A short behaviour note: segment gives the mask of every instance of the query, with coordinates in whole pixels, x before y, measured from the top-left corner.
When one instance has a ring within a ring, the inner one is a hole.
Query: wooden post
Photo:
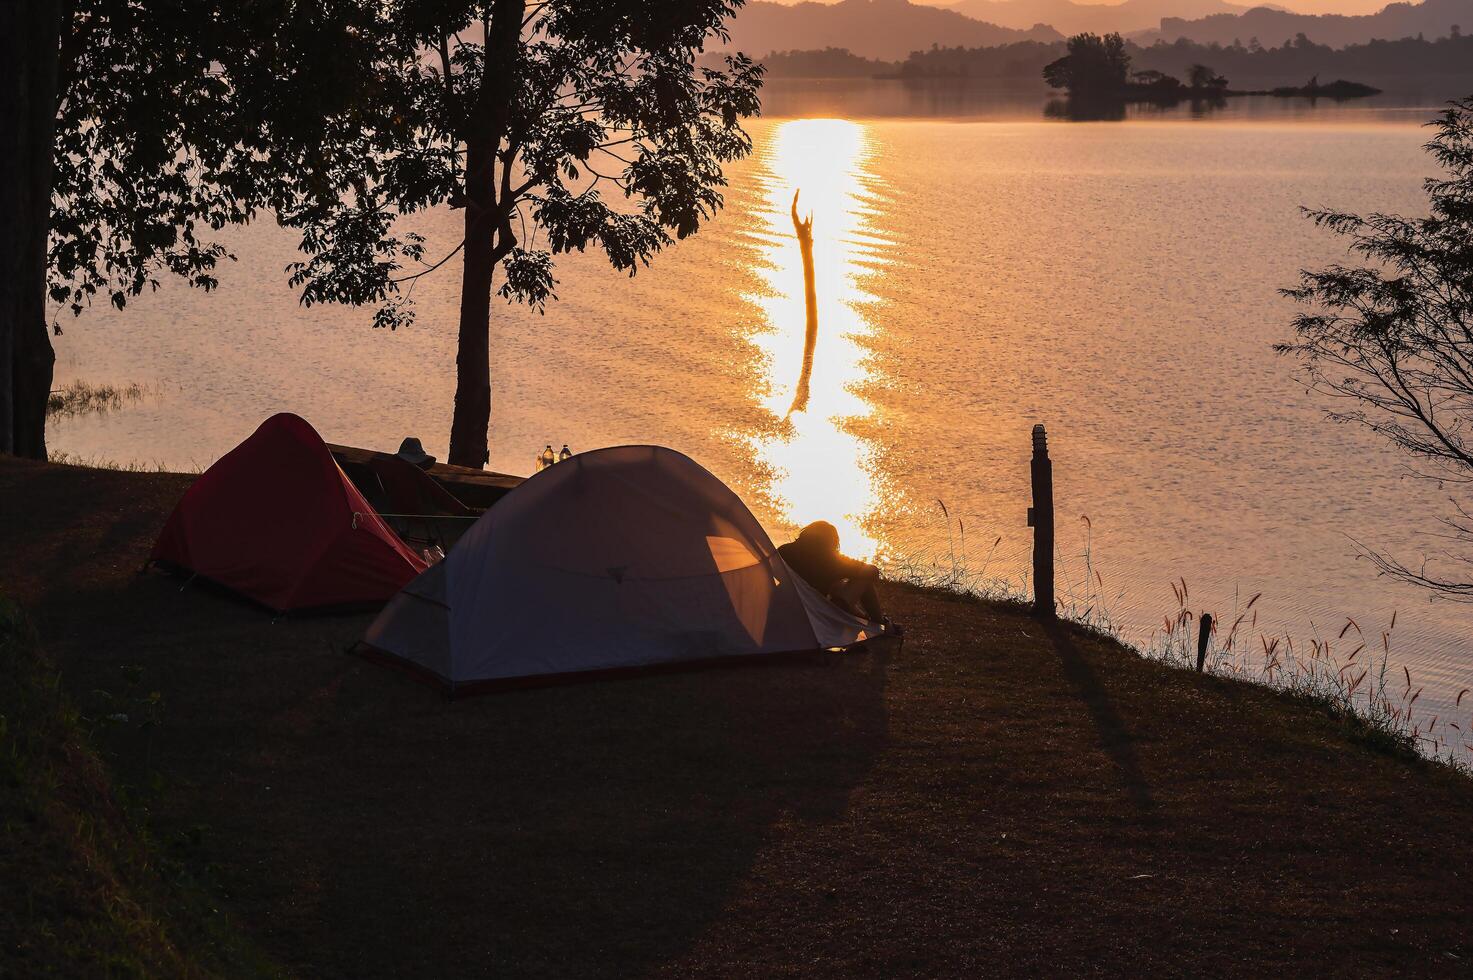
[[[1203,673],[1206,654],[1213,622],[1212,616],[1204,612],[1200,617],[1197,659],[1197,672]]]
[[[1028,525],[1034,529],[1033,564],[1034,598],[1034,613],[1041,618],[1052,620],[1056,615],[1054,571],[1054,518],[1052,464],[1048,454],[1046,430],[1042,424],[1036,424],[1032,431],[1033,454],[1031,464],[1032,492],[1033,505],[1028,511]]]
[[[799,191],[795,190],[791,211],[791,217],[799,244],[804,275],[806,316],[805,343],[802,365],[789,414],[806,411],[810,396],[811,377],[818,331],[818,314],[816,296],[816,284],[812,229],[813,214],[807,220],[800,219],[797,207]]]

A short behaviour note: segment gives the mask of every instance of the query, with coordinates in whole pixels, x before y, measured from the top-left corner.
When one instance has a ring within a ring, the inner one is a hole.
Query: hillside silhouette
[[[985,23],[951,10],[911,3],[907,0],[844,0],[831,4],[807,2],[790,6],[757,0],[742,8],[728,23],[732,39],[728,47],[760,58],[774,51],[843,48],[856,55],[869,59],[901,60],[911,52],[943,43],[969,46],[992,45],[1024,40],[1061,40],[1063,34],[1043,24],[1020,30]]]
[[[1237,86],[1301,82],[1317,75],[1328,80],[1345,77],[1383,82],[1436,76],[1443,79],[1462,78],[1473,85],[1473,34],[1431,40],[1411,38],[1334,47],[1299,38],[1276,47],[1239,45],[1201,44],[1183,40],[1170,44],[1142,45],[1132,41],[1125,42],[1134,68],[1185,77],[1194,64],[1206,64],[1231,78]],[[1064,41],[1047,43],[1027,41],[989,47],[940,47],[914,52],[902,62],[864,59],[842,49],[776,52],[762,60],[772,78],[902,77],[913,78],[1037,79],[1043,67],[1065,54]]]
[[[1431,38],[1447,36],[1458,26],[1473,28],[1473,0],[1425,0],[1421,4],[1394,3],[1373,14],[1360,16],[1300,14],[1260,7],[1239,14],[1221,13],[1194,20],[1171,16],[1162,19],[1159,29],[1134,38],[1144,44],[1159,39],[1169,42],[1184,38],[1197,42],[1227,44],[1256,37],[1265,46],[1275,46],[1303,34],[1317,43],[1338,47],[1381,39],[1397,39],[1422,35]]]
[[[1197,19],[1220,14],[1234,15],[1246,12],[1256,5],[1231,3],[1226,0],[1125,0],[1119,3],[1079,3],[1072,0],[960,0],[946,8],[973,18],[1006,27],[1021,28],[1043,23],[1066,35],[1082,32],[1106,33],[1111,32],[1129,33],[1157,29],[1163,18]]]
[[[1205,64],[1234,80],[1234,87],[1271,80],[1306,80],[1316,75],[1326,79],[1345,78],[1377,80],[1437,76],[1461,76],[1473,83],[1473,34],[1431,40],[1411,38],[1351,45],[1339,49],[1300,38],[1278,47],[1202,44],[1182,40],[1171,44],[1143,45],[1127,40],[1125,47],[1135,71],[1151,70],[1184,78],[1194,64]],[[1047,44],[1026,42],[986,48],[942,48],[914,53],[898,67],[897,74],[907,78],[965,78],[992,79],[1037,78],[1043,67],[1066,53],[1064,42]],[[797,60],[795,55],[788,56],[789,64]]]
[[[1300,14],[1272,5],[1250,7],[1221,0],[1126,0],[1117,4],[1089,4],[1066,0],[963,0],[941,8],[901,0],[841,0],[835,3],[804,2],[790,5],[754,0],[728,22],[732,40],[726,47],[763,59],[781,52],[788,63],[774,73],[792,76],[825,75],[812,57],[792,58],[828,50],[833,75],[885,74],[883,63],[899,63],[914,53],[942,50],[993,48],[1028,42],[1047,45],[1079,32],[1120,32],[1141,46],[1183,40],[1204,44],[1259,46],[1275,49],[1302,36],[1317,45],[1337,48],[1375,41],[1422,37],[1437,39],[1473,27],[1473,0],[1426,0],[1420,3],[1394,3],[1368,15]],[[1030,74],[1020,66],[1013,74]]]
[[[901,62],[864,58],[842,48],[830,47],[819,50],[776,51],[760,58],[770,78],[867,78],[879,76],[891,76],[899,73]],[[717,63],[713,58],[704,62],[716,67]]]

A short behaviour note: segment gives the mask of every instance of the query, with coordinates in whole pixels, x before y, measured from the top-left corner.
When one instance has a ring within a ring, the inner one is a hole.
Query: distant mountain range
[[[892,61],[905,59],[912,51],[930,48],[934,44],[971,47],[999,45],[1023,40],[1057,41],[1062,35],[1051,27],[1039,25],[1022,30],[986,23],[952,10],[900,0],[844,0],[830,4],[811,2],[786,5],[756,0],[745,5],[729,24],[732,36],[731,47],[759,58],[773,51],[842,48],[862,57]]]
[[[1218,14],[1192,20],[1174,16],[1163,17],[1159,29],[1139,36],[1137,40],[1147,43],[1159,38],[1169,42],[1182,37],[1202,43],[1230,44],[1236,38],[1246,43],[1255,36],[1264,46],[1278,46],[1302,33],[1314,42],[1337,47],[1379,39],[1398,39],[1422,34],[1429,38],[1445,37],[1456,24],[1473,33],[1473,0],[1425,0],[1421,4],[1393,3],[1374,14],[1358,16],[1296,14],[1281,10],[1258,8],[1239,14]]]
[[[1298,14],[1273,6],[1248,7],[1221,0],[1125,0],[1117,4],[1088,4],[1067,0],[960,0],[947,7],[921,5],[907,0],[841,0],[835,3],[803,2],[791,5],[752,0],[729,23],[733,48],[762,59],[770,53],[843,49],[861,58],[895,62],[936,45],[945,48],[989,47],[1024,41],[1051,42],[1081,31],[1100,33],[1118,31],[1143,44],[1182,38],[1205,44],[1259,39],[1263,46],[1276,47],[1302,33],[1316,43],[1338,47],[1380,39],[1397,39],[1424,34],[1427,38],[1447,37],[1455,24],[1473,33],[1473,0],[1425,0],[1420,4],[1394,3],[1373,14],[1359,16]]]
[[[1030,27],[1039,23],[1047,24],[1067,36],[1086,31],[1097,33],[1119,32],[1123,34],[1158,28],[1164,17],[1195,19],[1222,14],[1232,15],[1248,11],[1253,5],[1242,5],[1219,0],[1125,0],[1119,3],[1078,3],[1073,0],[960,0],[944,8],[979,20],[1011,28]]]

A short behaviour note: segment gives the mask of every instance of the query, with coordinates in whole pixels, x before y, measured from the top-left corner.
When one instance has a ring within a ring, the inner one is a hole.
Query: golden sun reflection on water
[[[872,147],[863,125],[837,119],[804,119],[785,122],[776,129],[762,157],[764,206],[758,218],[758,274],[766,288],[749,298],[761,311],[765,321],[752,339],[764,354],[763,404],[782,425],[752,438],[752,448],[773,478],[769,491],[781,518],[799,527],[822,518],[838,527],[844,552],[873,559],[880,544],[867,525],[882,500],[882,489],[873,467],[874,447],[851,432],[854,423],[872,416],[874,409],[856,390],[868,377],[862,340],[874,331],[862,310],[877,299],[862,284],[884,261],[871,227],[876,179],[868,169]],[[789,414],[804,358],[806,316],[802,260],[790,213],[794,192],[800,191],[799,216],[812,218],[818,329],[806,409]]]

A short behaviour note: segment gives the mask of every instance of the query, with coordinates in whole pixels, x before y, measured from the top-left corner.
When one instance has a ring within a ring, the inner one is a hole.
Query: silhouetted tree
[[[1188,70],[1188,84],[1193,88],[1227,88],[1227,80],[1214,72],[1212,68],[1202,64],[1197,63],[1190,66]]]
[[[1177,78],[1152,68],[1131,73],[1130,93],[1134,96],[1156,102],[1164,106],[1176,102],[1180,97],[1182,82]]]
[[[398,216],[441,203],[465,209],[461,335],[451,459],[478,465],[487,457],[489,304],[493,270],[503,269],[502,296],[540,306],[553,296],[552,254],[596,244],[617,268],[633,271],[663,245],[693,232],[721,204],[722,164],[750,151],[739,120],[756,112],[760,69],[738,55],[722,69],[696,67],[694,57],[742,0],[540,0],[393,0],[256,0],[252,3],[140,4],[133,0],[30,1],[4,5],[0,27],[10,59],[3,91],[7,212],[3,264],[8,284],[0,308],[0,359],[14,362],[0,385],[0,421],[16,408],[0,447],[44,457],[44,415],[53,358],[46,325],[45,296],[79,313],[100,293],[119,309],[168,271],[208,290],[226,251],[212,233],[266,211],[301,232],[305,259],[290,270],[304,302],[381,303],[375,325],[396,326],[410,319],[400,270],[423,259],[423,241],[393,228]],[[604,186],[629,205],[605,202]]]
[[[1359,215],[1327,210],[1305,210],[1316,224],[1349,238],[1351,250],[1368,260],[1366,265],[1335,265],[1320,271],[1302,271],[1299,285],[1283,292],[1309,308],[1295,317],[1296,342],[1279,345],[1278,351],[1296,356],[1313,388],[1351,403],[1347,409],[1330,412],[1330,419],[1367,426],[1421,463],[1423,475],[1464,488],[1473,485],[1473,99],[1454,101],[1436,122],[1438,134],[1425,146],[1446,172],[1425,182],[1430,214],[1416,219],[1384,214]],[[1371,552],[1369,556],[1384,572],[1455,598],[1472,601],[1473,517],[1466,505],[1454,500],[1455,515],[1445,520],[1465,553],[1446,555],[1460,571],[1422,565],[1415,569],[1395,558]]]
[[[286,205],[285,188],[294,182],[298,208],[314,195],[336,201],[337,190],[318,176],[330,170],[332,146],[321,121],[362,100],[362,65],[379,17],[368,5],[335,4],[329,15],[320,4],[275,0],[243,4],[141,4],[133,0],[29,1],[2,7],[0,33],[8,46],[3,132],[7,139],[0,177],[7,226],[3,237],[5,302],[0,305],[0,335],[13,337],[13,367],[0,378],[0,406],[13,406],[8,447],[22,455],[45,457],[45,413],[54,366],[46,301],[80,314],[99,295],[118,308],[169,273],[205,289],[214,288],[216,264],[228,253],[212,236],[225,226],[250,220],[259,208]]]
[[[1043,67],[1043,79],[1053,88],[1064,89],[1073,94],[1114,94],[1124,89],[1129,73],[1131,58],[1125,51],[1125,43],[1120,34],[1114,33],[1101,37],[1090,32],[1072,36],[1067,43],[1067,55]]]
[[[1353,78],[1358,75],[1425,77],[1431,74],[1464,75],[1473,60],[1473,36],[1463,34],[1429,41],[1407,38],[1334,48],[1314,44],[1297,48],[1288,43],[1271,49],[1252,43],[1242,50],[1193,43],[1182,38],[1168,45],[1159,41],[1145,47],[1126,41],[1123,52],[1131,57],[1131,68],[1156,70],[1182,78],[1193,63],[1210,64],[1231,78],[1306,77],[1318,71],[1327,77]],[[944,48],[937,52],[914,52],[899,68],[903,77],[959,76],[986,77],[1033,77],[1068,53],[1065,41],[1051,43],[1025,42],[986,48]]]
[[[740,54],[726,59],[724,70],[697,67],[694,59],[709,39],[726,37],[724,23],[744,0],[507,0],[413,3],[390,4],[382,49],[369,70],[380,92],[367,108],[369,117],[396,119],[393,129],[355,143],[358,165],[333,176],[343,195],[334,207],[286,215],[286,223],[303,229],[306,259],[291,270],[304,302],[379,303],[375,325],[397,327],[412,318],[403,286],[459,254],[462,273],[455,400],[449,455],[451,463],[480,467],[486,460],[490,411],[489,327],[493,276],[501,269],[499,296],[541,309],[554,296],[553,255],[596,245],[616,268],[633,273],[671,240],[691,234],[722,205],[723,165],[751,151],[740,120],[757,112],[761,68]],[[394,230],[399,216],[443,204],[464,209],[462,242],[432,265],[406,276],[400,258],[419,259],[420,239]],[[631,202],[616,206],[603,190]]]
[[[0,235],[0,453],[45,457],[44,424],[53,360],[45,319],[46,243],[49,211],[59,46],[63,16],[59,0],[26,0],[0,5],[0,53],[5,67],[5,78],[0,81],[0,212],[4,217],[4,228]]]
[[[831,47],[819,50],[774,51],[759,60],[770,77],[816,78],[868,77],[895,74],[899,69],[899,63],[864,58],[853,54],[846,49]],[[704,66],[712,66],[718,59],[709,53],[699,61]]]

